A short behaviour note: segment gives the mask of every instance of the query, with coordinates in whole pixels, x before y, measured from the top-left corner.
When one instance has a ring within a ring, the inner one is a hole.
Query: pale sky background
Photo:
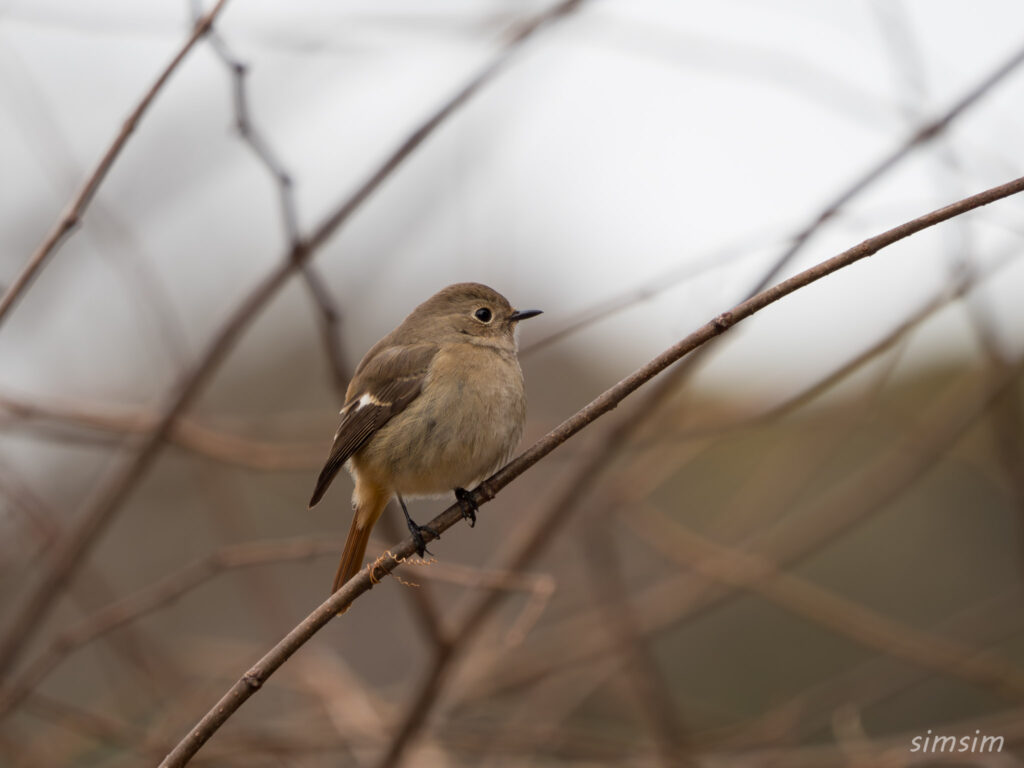
[[[426,143],[316,258],[346,314],[346,339],[355,358],[420,300],[451,281],[478,280],[492,284],[518,305],[547,310],[523,342],[555,330],[576,312],[635,286],[704,265],[700,276],[594,326],[549,351],[592,359],[612,382],[735,302],[786,244],[784,239],[929,116],[939,113],[1024,45],[1024,5],[1018,2],[668,2],[594,0],[532,40],[503,73]],[[87,226],[62,248],[0,332],[0,388],[41,396],[145,403],[165,393],[169,373],[194,356],[237,300],[283,255],[284,240],[275,190],[265,170],[232,132],[230,77],[207,45],[201,45],[160,94],[87,215]],[[300,222],[307,232],[375,167],[394,145],[492,56],[513,21],[547,4],[534,2],[280,2],[232,0],[216,26],[234,54],[248,65],[252,119],[295,179]],[[7,0],[0,10],[0,283],[9,280],[42,238],[139,98],[187,35],[187,2]],[[746,324],[704,375],[707,384],[768,394],[847,359],[940,289],[960,252],[981,266],[1020,253],[1024,202],[1016,198],[926,233],[793,296]],[[985,97],[944,136],[874,185],[813,239],[791,271],[804,268],[904,220],[1022,174],[1024,72],[1016,71]],[[979,291],[1011,352],[1024,350],[1023,263],[1019,257]],[[316,331],[301,289],[287,289],[246,339],[258,349]],[[962,311],[953,307],[914,336],[907,359],[918,362],[971,353]],[[176,341],[155,319],[170,307],[181,335]],[[138,297],[139,274],[164,298]]]

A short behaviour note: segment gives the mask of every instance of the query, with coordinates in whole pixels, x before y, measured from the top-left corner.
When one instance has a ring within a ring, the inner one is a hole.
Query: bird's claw
[[[474,501],[470,492],[463,488],[455,488],[454,493],[460,505],[462,517],[470,522],[470,526],[474,528],[476,521],[476,514],[479,508],[475,501]]]
[[[432,555],[426,547],[426,543],[423,536],[423,532],[429,533],[434,539],[440,539],[439,533],[433,528],[429,526],[420,526],[410,520],[408,524],[408,528],[416,547],[417,554],[422,558],[426,555]]]

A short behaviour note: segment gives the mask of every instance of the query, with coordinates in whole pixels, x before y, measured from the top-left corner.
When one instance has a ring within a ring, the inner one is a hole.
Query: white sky
[[[624,374],[738,300],[796,227],[907,136],[913,124],[944,109],[1024,44],[1024,6],[1019,2],[743,2],[697,3],[591,0],[575,15],[538,35],[503,74],[435,135],[316,258],[346,311],[350,348],[360,351],[400,320],[412,305],[449,282],[471,279],[491,283],[518,305],[545,308],[543,335],[588,306],[668,272],[713,259],[719,266],[585,332],[551,351],[594,358],[611,377]],[[86,228],[61,250],[0,334],[0,390],[140,402],[162,393],[167,374],[195,353],[230,308],[282,255],[283,236],[274,188],[264,170],[232,132],[230,80],[207,46],[201,46],[159,97],[90,210]],[[280,2],[232,0],[217,27],[236,55],[250,65],[250,101],[255,122],[294,177],[301,222],[307,232],[424,117],[492,55],[511,21],[541,2]],[[187,2],[8,0],[0,4],[0,278],[5,283],[33,250],[135,103],[186,35]],[[706,374],[719,385],[771,390],[831,367],[870,342],[945,284],[953,258],[962,252],[982,266],[1020,251],[1024,202],[1018,198],[920,236],[784,301],[745,326]],[[813,240],[792,269],[805,267],[884,229],[962,196],[1020,176],[1024,72],[1015,72],[929,149],[920,151],[868,191]],[[980,293],[1010,350],[1024,349],[1023,267],[1013,263]],[[958,354],[970,344],[962,312],[952,309],[916,335],[910,359]],[[290,291],[257,339],[287,344],[288,333],[313,331],[300,291]],[[183,332],[182,343],[168,343],[155,317],[167,309],[136,291],[138,274],[157,281]],[[138,361],[138,370],[111,376],[107,354]]]

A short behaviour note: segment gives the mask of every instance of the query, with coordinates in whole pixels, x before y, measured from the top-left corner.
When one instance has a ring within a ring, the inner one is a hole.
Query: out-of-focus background
[[[1022,174],[1024,6],[1014,0],[678,3],[659,0],[256,2],[5,0],[0,8],[0,287],[8,298],[0,322],[0,766],[153,766],[267,649],[325,599],[349,516],[347,477],[311,512],[305,504],[333,433],[346,378],[365,350],[425,297],[452,281],[479,280],[543,315],[520,329],[530,407],[525,446],[656,354],[747,295],[887,228]],[[402,567],[301,648],[195,757],[196,766],[859,766],[1024,765],[1024,418],[1019,374],[1024,347],[1024,202],[1014,197],[921,233],[771,306],[652,383],[532,469],[481,511],[478,525],[447,531],[428,564]],[[55,228],[142,98],[156,93],[72,228],[22,288],[18,276]],[[190,47],[164,83],[157,78],[212,8],[214,31]],[[378,553],[405,533],[393,509],[370,548]],[[423,523],[451,500],[417,501],[412,514]],[[296,242],[305,267],[284,267]]]

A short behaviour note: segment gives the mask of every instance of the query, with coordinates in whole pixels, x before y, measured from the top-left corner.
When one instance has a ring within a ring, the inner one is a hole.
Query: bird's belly
[[[353,458],[360,471],[372,468],[374,474],[389,478],[391,487],[403,496],[434,495],[448,492],[457,487],[470,487],[501,466],[508,458],[520,439],[525,418],[525,401],[521,387],[509,386],[511,377],[522,378],[517,363],[506,364],[488,366],[486,376],[474,369],[464,371],[457,380],[442,388],[425,387],[424,393],[376,433],[368,445]]]

